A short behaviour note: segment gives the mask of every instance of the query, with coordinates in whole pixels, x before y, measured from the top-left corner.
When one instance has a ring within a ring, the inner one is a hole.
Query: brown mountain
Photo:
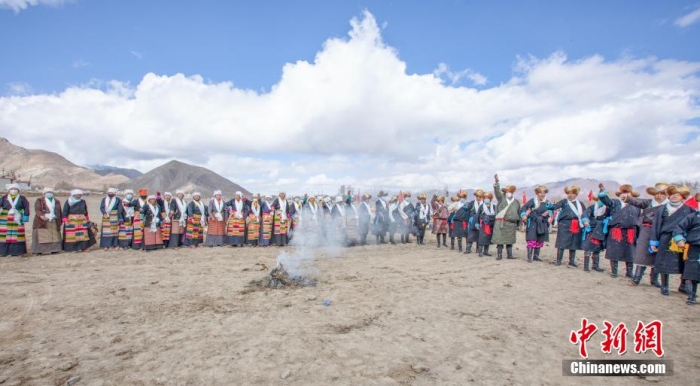
[[[244,194],[250,196],[250,192],[240,186],[221,176],[205,168],[191,165],[181,162],[173,160],[132,180],[119,185],[120,190],[130,188],[135,190],[147,188],[151,193],[168,191],[174,194],[176,190],[180,189],[188,193],[198,191],[202,193],[203,197],[211,197],[214,190],[221,190],[225,196],[231,198],[236,191],[240,191]]]
[[[31,180],[33,189],[49,186],[59,189],[69,190],[75,188],[80,188],[88,190],[102,190],[106,187],[113,186],[128,180],[124,175],[110,174],[102,176],[89,169],[74,164],[59,154],[43,150],[26,149],[15,145],[4,138],[0,138],[0,167],[7,173],[13,172],[22,180]]]

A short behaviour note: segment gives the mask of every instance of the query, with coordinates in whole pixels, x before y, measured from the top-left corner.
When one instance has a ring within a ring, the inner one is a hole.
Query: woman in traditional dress
[[[302,208],[302,215],[301,232],[303,233],[304,245],[311,246],[318,245],[321,241],[321,234],[322,226],[321,228],[322,213],[317,202],[316,197],[310,196]]]
[[[0,198],[0,257],[13,256],[21,256],[27,253],[25,228],[24,224],[28,222],[30,213],[30,205],[28,200],[24,196],[20,194],[20,187],[17,183],[7,184],[8,193]]]
[[[564,192],[568,197],[554,204],[548,204],[548,209],[553,210],[560,210],[557,219],[558,226],[555,246],[558,250],[557,254],[556,265],[561,265],[565,250],[569,250],[569,267],[578,268],[575,259],[576,251],[581,249],[582,235],[582,217],[586,207],[581,201],[577,199],[580,189],[577,185],[570,188],[565,186]]]
[[[96,243],[95,237],[90,228],[90,223],[87,203],[83,198],[83,191],[79,189],[71,190],[71,195],[64,205],[62,213],[62,221],[64,225],[63,236],[63,250],[69,252],[88,252],[90,247]]]
[[[134,225],[136,212],[136,208],[138,205],[138,201],[133,198],[134,190],[128,189],[124,191],[125,195],[122,201],[122,217],[124,222],[119,225],[118,240],[119,247],[124,250],[132,247],[134,232]],[[141,223],[139,217],[139,224]]]
[[[134,210],[134,219],[133,226],[134,230],[133,232],[132,249],[141,249],[143,241],[144,233],[143,217],[141,214],[141,210],[147,203],[148,193],[147,189],[140,189],[138,193],[139,193],[139,197],[135,199],[132,203]]]
[[[261,229],[259,245],[266,247],[270,246],[272,238],[273,227],[274,211],[272,198],[270,195],[266,195],[261,207]]]
[[[335,204],[332,208],[331,213],[333,228],[335,232],[334,239],[338,246],[344,246],[347,244],[346,221],[346,209],[341,196],[337,196],[335,199]]]
[[[335,229],[333,225],[332,214],[332,208],[331,197],[326,196],[320,201],[322,202],[321,231],[322,236],[321,238],[323,243],[329,245],[334,245],[335,235]]]
[[[281,247],[287,245],[288,241],[288,237],[289,227],[291,223],[291,218],[294,213],[294,207],[286,198],[286,192],[280,192],[277,199],[273,202],[272,206],[274,210],[273,235],[273,244]]]
[[[357,245],[359,238],[359,227],[360,215],[356,206],[352,202],[351,196],[348,196],[345,201],[346,225],[346,244],[349,246],[353,246]]]
[[[445,197],[434,195],[432,200],[433,208],[433,220],[432,233],[436,235],[437,248],[440,249],[440,238],[442,235],[442,244],[446,249],[446,239],[448,231],[449,231],[447,222],[450,214],[448,207],[445,204]]]
[[[649,252],[649,243],[652,231],[652,227],[655,210],[658,206],[666,205],[668,202],[666,191],[668,184],[664,183],[658,183],[653,187],[646,188],[646,192],[654,199],[642,199],[627,196],[626,203],[642,210],[642,223],[634,252],[633,261],[635,265],[635,272],[632,279],[630,279],[630,284],[635,285],[639,285],[647,267],[651,267],[650,280],[651,285],[660,288],[661,286],[658,279],[659,275],[653,268],[656,256],[656,254]]]
[[[121,201],[116,195],[118,189],[114,188],[109,188],[106,196],[100,201],[100,211],[102,214],[102,219],[100,235],[100,247],[107,251],[111,248],[114,249],[118,249],[119,245],[118,232],[119,234],[119,225],[124,223],[123,214],[123,209]]]
[[[606,243],[606,259],[610,260],[611,268],[611,277],[618,277],[618,265],[620,261],[625,262],[626,268],[626,277],[632,279],[633,260],[640,210],[634,206],[628,205],[625,201],[628,196],[639,197],[639,193],[633,190],[632,186],[628,184],[623,184],[615,194],[621,199],[611,199],[602,186],[598,196],[601,202],[610,209],[610,216],[603,232],[607,234]]]
[[[535,261],[541,261],[540,257],[540,252],[545,242],[549,242],[549,220],[553,213],[547,209],[546,200],[546,195],[549,189],[543,185],[539,185],[535,190],[535,197],[525,203],[521,209],[521,221],[525,224],[526,230],[527,256],[528,262]]]
[[[157,200],[156,201],[160,207],[161,212],[162,222],[160,225],[161,231],[161,235],[163,244],[163,248],[168,248],[170,243],[170,239],[172,235],[172,228],[173,222],[174,210],[177,206],[173,200],[172,193],[166,191],[163,195],[162,203]]]
[[[414,222],[416,229],[417,245],[425,245],[424,238],[426,229],[431,220],[431,211],[430,207],[427,202],[427,196],[424,192],[418,196],[419,201],[414,208],[415,213],[414,218]]]
[[[249,210],[247,211],[246,224],[245,226],[246,230],[246,234],[245,239],[247,244],[258,247],[261,234],[262,214],[262,208],[260,202],[260,194],[252,196],[252,201]]]
[[[478,216],[477,225],[479,232],[479,238],[477,244],[478,257],[488,256],[492,256],[489,252],[489,248],[493,234],[493,229],[495,224],[496,212],[496,205],[492,202],[493,198],[493,193],[487,192],[482,195],[483,202],[479,209]],[[530,262],[533,260],[527,260]]]
[[[163,215],[160,207],[158,204],[156,195],[151,195],[147,197],[147,202],[141,209],[141,214],[144,226],[144,233],[142,250],[147,251],[163,248],[162,232],[161,227],[163,223]]]
[[[696,207],[696,212],[687,216],[678,224],[673,232],[674,240],[679,248],[684,249],[683,259],[685,260],[682,278],[682,284],[685,285],[687,296],[686,304],[691,305],[696,304],[697,300],[697,285],[700,280],[700,212],[698,212]],[[700,192],[694,198],[696,206],[700,198]]]
[[[207,236],[205,241],[205,245],[211,247],[225,245],[227,217],[226,204],[222,197],[222,193],[219,189],[214,192],[214,196],[210,201],[208,207],[208,217],[207,224],[208,222]]]
[[[61,203],[54,196],[53,188],[45,188],[43,197],[36,198],[35,207],[35,216],[33,222],[32,244],[31,251],[33,254],[38,255],[58,253],[62,251],[62,241],[60,231],[60,227],[62,215],[61,208]]]
[[[234,195],[233,199],[226,203],[226,209],[228,214],[228,218],[226,230],[226,242],[231,245],[241,247],[245,244],[246,232],[246,222],[248,211],[248,207],[242,196],[242,192],[238,191]]]
[[[651,251],[657,254],[654,263],[654,268],[661,276],[661,294],[665,296],[669,295],[670,274],[682,274],[684,270],[683,249],[678,247],[676,243],[673,239],[673,233],[676,229],[685,219],[689,215],[694,214],[694,210],[688,206],[683,204],[684,200],[688,198],[690,194],[690,188],[683,186],[679,187],[673,186],[669,186],[665,189],[669,200],[665,205],[656,207],[655,210],[651,236],[649,243]]]
[[[201,247],[203,243],[204,231],[207,224],[206,220],[209,214],[207,206],[201,201],[201,193],[197,192],[193,192],[193,200],[187,205],[186,214],[187,221],[185,241],[184,245],[191,247],[189,248]]]
[[[606,224],[605,219],[610,216],[610,208],[606,207],[596,196],[592,196],[593,204],[585,210],[582,220],[584,226],[581,247],[584,251],[584,271],[590,273],[589,264],[592,257],[592,269],[598,272],[602,272],[605,270],[599,267],[599,258],[600,254],[605,248],[605,236],[604,229]]]
[[[171,225],[170,239],[168,243],[168,247],[177,249],[184,244],[184,236],[186,232],[187,218],[186,212],[188,204],[184,199],[184,191],[180,190],[176,190],[176,195],[173,200],[173,203],[170,208],[171,218]]]

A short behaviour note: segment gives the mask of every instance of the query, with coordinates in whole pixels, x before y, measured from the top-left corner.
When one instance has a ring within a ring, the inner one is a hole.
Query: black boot
[[[584,272],[590,272],[589,263],[590,265],[590,256],[591,256],[590,252],[584,252],[584,266],[583,268]]]
[[[408,243],[412,243],[412,241],[410,239],[410,234],[406,234],[405,237],[405,242]]]
[[[677,292],[687,294],[687,292],[685,284],[683,280],[682,279]]]
[[[502,260],[503,256],[503,245],[497,245],[497,256],[496,260]]]
[[[575,255],[576,251],[574,250],[569,250],[569,267],[578,268],[578,266],[576,263],[575,259]]]
[[[454,250],[455,248],[455,238],[453,237],[449,238],[451,239],[451,248],[449,249]]]
[[[462,239],[461,237],[459,238],[458,239],[458,252],[463,252],[463,248]]]
[[[381,244],[387,244],[385,237],[385,235],[381,235]]]
[[[688,294],[688,295],[686,303],[687,305],[691,305],[696,304],[697,298],[697,282],[689,280],[685,280],[686,286],[686,290]]]
[[[378,246],[381,242],[380,241],[380,236],[376,236],[376,243]]]
[[[592,257],[593,263],[593,270],[597,271],[598,272],[604,272],[604,269],[600,268],[599,263],[600,257],[599,253],[593,253]]]
[[[618,261],[612,261],[611,259],[611,268],[612,272],[611,273],[611,277],[616,278],[618,275]]]
[[[486,256],[491,257],[493,255],[489,253],[489,245],[485,245],[483,251],[484,256]]]
[[[362,235],[361,238],[361,243],[359,244],[363,245],[367,245],[367,237],[366,235]]]
[[[466,254],[470,254],[472,251],[472,246],[473,242],[467,242],[467,247],[465,253]]]
[[[563,258],[564,252],[564,250],[562,249],[558,249],[557,252],[556,265],[559,266],[560,266]]]
[[[528,263],[531,263],[532,261],[533,253],[533,249],[529,247],[527,249],[527,259]]]
[[[446,234],[442,234],[442,243],[443,247],[447,248],[446,241],[447,234],[446,236]]]
[[[534,248],[533,253],[533,260],[536,261],[542,261],[539,256],[541,248]]]
[[[639,284],[641,280],[644,275],[646,268],[645,266],[638,265],[636,266],[634,275],[632,279],[630,279],[630,284],[635,286],[639,285]]]
[[[400,233],[400,243],[405,243],[404,238],[404,237],[403,233]]]
[[[669,285],[670,275],[668,274],[661,274],[661,287],[660,291],[662,295],[667,296],[669,296]]]
[[[661,285],[659,281],[659,275],[657,271],[653,268],[651,269],[650,280],[650,284],[655,287],[660,288],[661,288]]]
[[[390,232],[389,239],[390,244],[396,244],[395,240],[394,239],[394,235],[395,234],[391,233]]]
[[[511,245],[506,245],[507,255],[507,259],[516,259],[513,255],[513,246]]]
[[[483,257],[483,248],[484,250],[483,246],[477,245],[477,252],[479,257]]]
[[[632,275],[633,269],[633,263],[631,262],[627,262],[625,263],[626,267],[626,272],[625,277],[630,278],[628,279],[633,279],[633,273]]]
[[[437,249],[441,248],[440,247],[440,234],[438,234],[436,235],[437,241]]]

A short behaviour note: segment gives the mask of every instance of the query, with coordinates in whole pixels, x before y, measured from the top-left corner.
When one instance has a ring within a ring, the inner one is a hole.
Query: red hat
[[[140,189],[138,193],[139,193],[139,197],[140,196],[148,195],[148,193],[147,189]]]

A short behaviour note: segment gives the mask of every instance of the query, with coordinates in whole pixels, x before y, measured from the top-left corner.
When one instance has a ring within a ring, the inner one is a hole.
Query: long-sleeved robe
[[[497,208],[497,212],[491,244],[502,245],[511,245],[516,243],[516,233],[518,225],[520,221],[520,202],[514,198],[509,201],[501,191],[500,184],[496,183],[494,186],[494,195],[498,201]]]
[[[115,196],[111,201],[109,197],[103,197],[100,203],[100,211],[102,215],[100,235],[100,242],[99,247],[104,248],[119,247],[118,235],[119,231],[119,225],[124,222],[123,213],[123,208],[121,199]]]
[[[0,196],[0,257],[7,256],[20,256],[27,253],[26,242],[26,232],[24,224],[28,221],[30,213],[30,205],[26,197],[20,194],[13,198],[8,194]]]
[[[636,237],[640,212],[638,208],[624,203],[618,199],[611,199],[604,191],[599,194],[599,200],[610,209],[610,217],[604,220],[604,233],[606,233],[606,259],[614,261],[632,262],[636,243]]]
[[[57,253],[62,251],[62,240],[60,232],[60,228],[62,216],[61,209],[61,204],[59,200],[55,198],[49,200],[44,197],[40,197],[36,200],[34,208],[35,216],[33,221],[32,242],[31,252],[35,254],[42,254]]]

